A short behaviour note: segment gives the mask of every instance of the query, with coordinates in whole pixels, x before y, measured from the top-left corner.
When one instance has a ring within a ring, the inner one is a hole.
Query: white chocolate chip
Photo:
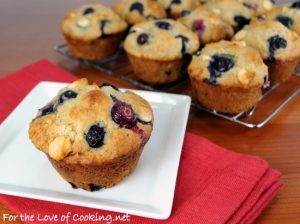
[[[241,40],[246,37],[247,31],[243,30],[239,31],[235,36],[234,39],[237,40]]]
[[[240,41],[238,42],[240,46],[246,46],[246,42],[244,41]]]
[[[215,9],[212,9],[213,12],[217,14],[221,14],[221,10],[219,9],[213,8]]]
[[[212,58],[208,55],[202,55],[203,60],[208,61],[212,60],[210,59]]]
[[[70,140],[62,136],[56,138],[50,143],[49,148],[49,153],[50,157],[57,161],[61,160],[67,156],[71,151],[71,144]]]
[[[90,26],[90,20],[87,18],[83,17],[78,20],[77,21],[77,25],[80,27],[85,28],[89,26]]]
[[[246,72],[248,71],[244,69],[240,69],[237,74],[237,77],[240,82],[241,84],[242,82],[242,84],[247,86],[252,79],[254,78],[254,74],[252,73]]]
[[[263,8],[266,10],[271,10],[273,6],[271,2],[268,0],[264,0],[263,3]]]

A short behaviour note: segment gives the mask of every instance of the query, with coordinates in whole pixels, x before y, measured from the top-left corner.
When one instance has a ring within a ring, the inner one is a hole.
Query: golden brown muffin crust
[[[106,86],[100,87],[94,84],[89,85],[87,79],[81,79],[73,83],[59,92],[58,96],[51,101],[50,105],[54,105],[54,112],[43,116],[39,116],[31,122],[29,130],[29,136],[33,144],[40,150],[44,152],[57,161],[62,161],[72,164],[97,164],[110,161],[133,151],[136,151],[143,147],[149,138],[152,130],[153,114],[150,105],[143,99],[139,96],[129,91],[123,92],[116,90],[110,86]],[[112,117],[112,107],[119,102],[124,102],[131,106],[138,120],[134,127],[127,128],[115,122]],[[105,133],[103,140],[103,145],[96,147],[91,147],[86,139],[87,134],[93,125],[98,125],[104,129]],[[59,103],[66,91],[73,91],[78,95],[74,98],[64,99],[63,103]]]

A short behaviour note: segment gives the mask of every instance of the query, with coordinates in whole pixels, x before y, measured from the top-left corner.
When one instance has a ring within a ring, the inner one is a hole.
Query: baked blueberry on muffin
[[[178,18],[180,17],[188,14],[193,10],[200,4],[199,1],[200,0],[158,0],[159,3],[163,5],[163,6],[167,12],[168,15],[173,18]]]
[[[250,47],[245,46],[243,42],[237,42],[222,41],[206,45],[198,54],[194,56],[191,63],[188,68],[188,71],[191,81],[193,92],[197,100],[204,106],[210,109],[225,113],[234,114],[250,110],[258,102],[261,97],[261,89],[268,81],[268,68],[264,63],[258,51]]]
[[[117,51],[120,42],[127,27],[127,23],[123,20],[115,13],[110,9],[100,4],[90,4],[84,5],[67,13],[61,24],[61,28],[66,40],[71,53],[76,57],[79,58],[92,60],[103,59],[112,55]]]
[[[115,12],[121,16],[128,24],[133,25],[137,23],[142,22],[147,20],[156,19],[166,18],[167,16],[165,10],[161,4],[154,0],[122,0],[122,1],[112,7]]]
[[[291,8],[284,6],[277,6],[272,9],[272,10],[265,14],[267,19],[275,20],[281,23],[288,28],[300,34],[300,10],[295,8]]]
[[[209,10],[205,9],[201,7],[199,7],[193,11],[188,15],[181,18],[177,20],[187,26],[196,33],[199,38],[201,43],[205,44],[219,41],[223,39],[231,39],[234,34],[233,28],[230,25],[223,21],[223,20],[220,16]]]
[[[273,8],[275,4],[274,0],[239,0],[243,5],[253,11],[255,15],[259,15],[263,14],[267,12]]]
[[[105,84],[100,86],[95,84],[89,85],[87,79],[81,79],[71,84],[67,87],[61,90],[55,98],[43,108],[39,112],[38,116],[30,123],[29,136],[36,148],[44,152],[58,173],[75,188],[82,188],[86,190],[93,191],[102,188],[111,187],[117,184],[127,176],[134,171],[144,146],[150,137],[152,131],[153,117],[152,109],[146,100],[135,94],[129,91],[123,92],[113,86]]]
[[[202,6],[211,10],[222,17],[223,20],[229,24],[237,31],[241,29],[246,25],[250,23],[252,15],[253,15],[253,11],[247,7],[244,6],[243,3],[238,0],[211,0]]]
[[[124,47],[134,71],[134,72],[139,79],[151,84],[166,84],[178,80],[184,76],[185,68],[189,62],[190,57],[189,55],[197,51],[199,47],[199,41],[197,35],[190,30],[189,28],[178,22],[170,19],[164,19],[162,20],[157,20],[149,21],[137,24],[130,29],[129,34],[125,40]]]
[[[300,9],[300,1],[297,1],[293,2],[290,6],[290,8],[299,9]]]
[[[293,73],[296,66],[300,58],[300,40],[298,34],[290,30],[283,25],[279,22],[271,20],[265,20],[263,21],[256,21],[252,23],[239,32],[235,35],[234,39],[244,41],[247,45],[257,49],[266,63],[269,67],[270,78],[272,82],[283,82],[289,79],[289,78]]]

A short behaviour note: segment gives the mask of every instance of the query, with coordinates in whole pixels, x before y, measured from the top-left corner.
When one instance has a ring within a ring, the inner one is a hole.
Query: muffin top
[[[257,20],[258,21],[253,21],[250,25],[246,26],[243,30],[239,31],[234,37],[235,40],[245,41],[246,44],[255,48],[259,50],[262,57],[269,62],[274,62],[278,59],[280,60],[293,59],[300,56],[300,43],[299,36],[294,32],[290,30],[280,23],[276,21],[270,20],[265,20],[261,21]]]
[[[243,5],[253,11],[255,15],[260,15],[267,12],[267,11],[271,10],[274,6],[274,0],[239,0]]]
[[[69,36],[75,39],[87,41],[91,41],[104,36],[119,33],[125,31],[127,28],[127,23],[123,20],[115,13],[110,9],[100,4],[93,3],[84,5],[67,13],[62,21],[61,26],[63,33],[67,36]]]
[[[281,23],[288,28],[292,30],[293,30],[299,34],[300,34],[300,9],[295,8],[291,8],[284,6],[276,6],[270,11],[266,14],[266,17],[267,19],[276,20]]]
[[[239,30],[243,28],[246,25],[250,23],[251,18],[253,14],[253,11],[243,5],[243,3],[238,0],[211,0],[202,6],[211,10],[222,17],[225,21],[235,28],[235,30]]]
[[[166,18],[166,13],[162,5],[157,2],[158,1],[152,0],[122,0],[121,2],[117,4],[112,7],[115,12],[121,16],[128,24],[133,25],[137,23],[142,22],[146,20],[155,19]]]
[[[169,15],[174,18],[177,18],[188,14],[200,4],[199,1],[200,0],[157,0],[159,3],[163,5],[163,6],[166,10],[168,14]]]
[[[199,7],[193,11],[188,15],[180,18],[178,21],[182,23],[187,26],[195,32],[199,38],[201,43],[205,43],[205,44],[213,42],[216,42],[223,39],[231,39],[231,38],[234,34],[234,32],[231,26],[225,22],[223,20],[220,16],[209,10],[205,9],[201,7]]]
[[[220,42],[208,44],[198,54],[194,56],[190,65],[189,64],[188,73],[192,79],[200,80],[212,85],[220,85],[224,86],[248,88],[255,87],[261,87],[268,79],[268,68],[264,63],[258,51],[250,47],[245,46],[243,42],[227,41],[220,41]]]
[[[139,96],[129,91],[122,92],[115,87],[107,84],[100,86],[95,84],[89,85],[87,79],[82,79],[74,82],[65,88],[61,90],[58,94],[50,103],[40,110],[38,116],[31,122],[29,130],[29,135],[32,142],[38,149],[44,152],[54,159],[58,161],[62,160],[67,163],[92,164],[96,164],[109,161],[140,149],[148,140],[152,131],[153,117],[152,109],[146,100]]]
[[[183,55],[187,54],[191,54],[197,51],[199,47],[199,41],[197,35],[190,30],[189,28],[178,22],[170,19],[164,19],[160,20],[147,21],[137,24],[132,27],[126,39],[125,40],[124,47],[127,53],[137,57],[148,59],[166,61],[178,59],[182,58]]]

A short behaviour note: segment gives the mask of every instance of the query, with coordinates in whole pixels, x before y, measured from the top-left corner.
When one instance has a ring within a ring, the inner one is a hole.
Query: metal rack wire
[[[291,83],[290,81],[285,84],[277,84],[272,86],[264,92],[260,101],[256,106],[249,111],[233,115],[229,114],[220,113],[214,110],[207,109],[195,101],[192,102],[192,106],[198,110],[205,111],[213,115],[250,128],[261,128],[273,118],[290,102],[298,95],[300,94],[300,74],[293,76]],[[116,54],[109,58],[99,61],[93,61],[78,59],[72,56],[69,51],[66,44],[61,44],[54,47],[55,50],[69,59],[78,61],[80,63],[86,66],[95,68],[107,74],[121,79],[140,89],[154,91],[160,91],[169,92],[188,83],[188,79],[186,78],[170,84],[157,86],[147,84],[134,78],[134,74],[130,67],[126,56],[121,45]],[[275,105],[269,105],[271,101]]]

